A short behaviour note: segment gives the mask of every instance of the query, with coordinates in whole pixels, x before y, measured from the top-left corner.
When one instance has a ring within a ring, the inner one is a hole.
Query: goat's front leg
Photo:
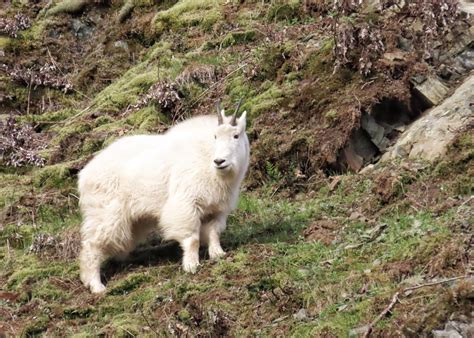
[[[200,234],[201,242],[208,245],[208,249],[209,255],[211,260],[216,260],[224,256],[225,253],[221,246],[220,241],[220,235],[222,231],[226,228],[226,223],[227,215],[222,214],[218,214],[209,221],[204,224],[202,224]]]
[[[182,265],[185,272],[195,273],[199,265],[199,252],[200,240],[199,236],[201,223],[198,211],[191,203],[183,203],[183,200],[179,199],[169,200],[163,208],[160,220],[160,224],[165,239],[172,239],[178,241],[183,251],[183,258]]]

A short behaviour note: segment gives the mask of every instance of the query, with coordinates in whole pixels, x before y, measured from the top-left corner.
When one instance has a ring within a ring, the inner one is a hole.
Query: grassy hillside
[[[375,6],[352,7],[339,1],[335,12],[333,2],[184,0],[155,2],[150,0],[104,1],[65,0],[61,1],[15,1],[0,5],[0,128],[2,132],[0,175],[0,335],[17,335],[225,336],[357,336],[388,307],[397,291],[399,301],[373,327],[374,336],[427,336],[450,320],[466,322],[472,317],[474,291],[472,281],[473,132],[470,124],[459,134],[444,158],[432,163],[417,161],[393,161],[356,174],[341,159],[342,150],[352,141],[364,115],[385,108],[397,121],[409,116],[407,124],[429,106],[413,91],[413,76],[445,75],[440,57],[452,57],[461,35],[472,27],[465,17],[448,11],[437,13],[438,23],[416,12],[427,7],[378,10]],[[229,109],[242,97],[249,116],[252,160],[238,208],[231,216],[221,244],[228,255],[219,262],[210,262],[203,250],[200,270],[194,275],[185,274],[180,267],[181,249],[174,243],[162,243],[157,235],[137,250],[127,262],[108,262],[103,270],[108,292],[102,296],[91,295],[80,283],[77,260],[80,220],[76,175],[95,153],[122,135],[161,132],[189,116],[212,113],[217,98]],[[452,72],[446,82],[454,87],[465,75]],[[379,151],[363,163],[375,162],[380,155]],[[432,27],[430,36],[421,33]]]

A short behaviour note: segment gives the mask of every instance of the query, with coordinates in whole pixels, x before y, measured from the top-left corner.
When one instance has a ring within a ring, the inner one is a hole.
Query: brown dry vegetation
[[[446,157],[432,164],[413,161],[387,163],[361,174],[351,173],[350,149],[360,130],[362,116],[387,111],[395,121],[408,124],[428,107],[413,89],[413,75],[441,74],[452,87],[464,76],[451,69],[450,54],[471,23],[463,16],[440,25],[434,36],[422,34],[435,23],[415,15],[418,7],[404,7],[398,11],[351,8],[348,1],[337,1],[340,11],[333,15],[328,1],[283,2],[221,1],[53,1],[9,1],[0,4],[0,15],[13,23],[20,11],[32,25],[20,25],[13,35],[0,29],[0,112],[2,122],[12,113],[20,124],[32,125],[29,137],[46,145],[45,149],[30,148],[45,160],[45,167],[0,165],[0,267],[0,335],[24,335],[239,336],[253,335],[346,336],[350,330],[370,323],[388,305],[394,293],[410,286],[472,273],[473,142],[472,126],[467,126],[451,146]],[[76,257],[79,247],[79,216],[75,183],[78,172],[93,155],[120,135],[159,132],[185,117],[212,112],[218,98],[229,108],[241,97],[249,116],[252,152],[251,167],[238,209],[232,216],[222,243],[229,254],[221,262],[211,263],[203,256],[203,266],[196,275],[185,275],[179,270],[180,248],[154,237],[124,262],[109,262],[103,271],[109,292],[102,297],[89,294],[79,281]],[[391,313],[374,327],[374,336],[427,336],[450,320],[467,322],[473,311],[472,278],[418,289],[408,294],[402,292]],[[380,150],[364,159],[364,165],[376,160]],[[372,33],[369,38],[361,37],[365,28]],[[399,132],[394,132],[389,141],[394,142]]]

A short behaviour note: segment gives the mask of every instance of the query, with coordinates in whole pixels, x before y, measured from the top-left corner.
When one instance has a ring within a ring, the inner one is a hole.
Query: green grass
[[[169,310],[167,323],[184,325],[194,330],[200,330],[195,325],[196,316],[203,316],[208,329],[214,329],[208,315],[217,309],[225,309],[226,316],[247,323],[245,327],[235,324],[230,330],[236,334],[255,334],[272,335],[280,326],[295,336],[321,335],[327,332],[343,337],[352,329],[375,318],[374,305],[386,301],[397,287],[397,282],[389,279],[383,270],[389,263],[408,261],[427,261],[452,234],[449,225],[453,215],[448,212],[440,217],[428,212],[417,212],[400,215],[391,212],[378,220],[388,225],[380,235],[372,241],[368,240],[373,227],[358,221],[336,220],[344,224],[338,232],[338,241],[328,245],[303,240],[302,231],[315,219],[340,216],[342,208],[361,198],[371,187],[369,180],[360,180],[350,194],[343,194],[344,187],[351,178],[347,177],[333,193],[323,189],[311,200],[289,202],[247,193],[241,196],[238,210],[229,218],[229,226],[222,239],[223,245],[228,253],[227,258],[215,263],[203,258],[201,268],[196,275],[185,274],[180,270],[179,251],[164,260],[159,259],[154,263],[108,264],[104,271],[108,277],[108,293],[95,301],[84,289],[80,291],[88,301],[74,306],[75,295],[69,291],[49,287],[52,279],[71,280],[78,284],[78,269],[75,261],[63,260],[43,261],[28,251],[29,240],[9,253],[2,265],[2,275],[7,277],[6,290],[21,292],[27,285],[32,291],[29,301],[47,302],[51,308],[64,307],[58,319],[59,323],[56,329],[48,329],[50,333],[66,332],[87,335],[95,331],[117,334],[153,334],[142,329],[148,325],[145,318],[154,318],[163,308]],[[71,226],[77,226],[77,215],[67,216],[65,226],[54,210],[42,209],[40,220],[51,225],[41,230],[56,234]],[[164,334],[169,333],[166,323],[152,320],[153,329]],[[301,308],[307,309],[308,318],[302,321],[292,316]],[[255,318],[252,304],[260,304],[263,318]],[[79,323],[83,317],[88,319],[75,329],[65,323]],[[35,231],[21,233],[23,237],[33,236]],[[423,274],[421,265],[413,274]],[[359,291],[365,284],[367,289],[362,295]],[[349,244],[365,243],[358,248]],[[15,231],[32,225],[26,224]],[[6,257],[5,246],[1,253]],[[279,317],[287,318],[278,322]]]
[[[375,175],[341,175],[339,184],[331,191],[326,179],[297,191],[284,186],[298,164],[291,163],[285,168],[265,153],[252,153],[261,164],[263,182],[241,194],[238,209],[231,214],[221,241],[227,256],[216,262],[209,261],[205,248],[201,250],[201,265],[196,275],[186,274],[181,270],[181,252],[177,244],[163,243],[156,237],[138,248],[127,262],[106,262],[102,270],[108,291],[102,296],[91,295],[80,283],[77,255],[81,219],[76,190],[77,171],[91,156],[121,135],[153,132],[172,123],[173,113],[152,103],[135,111],[125,111],[159,81],[173,81],[183,72],[197,65],[212,65],[218,75],[213,86],[190,82],[179,88],[184,115],[205,114],[219,97],[228,109],[240,98],[245,99],[241,109],[248,111],[250,136],[273,147],[275,126],[266,124],[271,113],[295,121],[290,114],[299,114],[295,99],[304,79],[314,81],[315,85],[307,99],[315,101],[314,118],[321,114],[321,123],[333,128],[342,116],[332,96],[345,95],[353,101],[351,82],[358,76],[344,71],[333,74],[333,38],[305,41],[294,39],[293,25],[312,19],[303,17],[300,1],[274,1],[249,5],[218,0],[189,0],[154,2],[150,0],[126,1],[108,7],[70,0],[54,2],[46,18],[41,11],[30,29],[24,31],[18,39],[0,39],[0,48],[11,49],[32,59],[30,50],[40,50],[42,38],[54,39],[50,29],[63,29],[71,18],[83,20],[89,15],[109,17],[115,36],[105,32],[97,41],[105,41],[105,50],[119,38],[128,42],[131,52],[129,66],[125,72],[118,71],[96,91],[79,88],[91,98],[44,88],[29,98],[28,88],[2,76],[3,88],[13,95],[18,105],[36,107],[41,97],[56,104],[54,108],[19,118],[23,122],[31,122],[44,133],[47,144],[44,154],[48,162],[44,168],[0,168],[0,306],[5,313],[15,317],[15,335],[77,336],[261,336],[347,336],[350,330],[371,322],[390,301],[392,295],[402,287],[461,273],[464,231],[461,226],[473,221],[466,210],[470,205],[458,206],[473,190],[470,162],[473,155],[472,137],[462,137],[455,148],[456,162],[450,157],[441,162],[414,173],[397,163],[382,169],[400,175],[390,202],[381,201],[373,190]],[[405,316],[423,317],[426,306],[444,309],[439,324],[465,303],[455,290],[441,287],[421,290],[397,304],[391,316],[380,322],[376,334],[389,335],[406,323]],[[415,205],[406,198],[408,190],[415,195],[426,187],[432,187],[442,200],[435,205]],[[319,236],[329,233],[327,241],[306,239],[305,230],[314,228]],[[78,53],[76,61],[61,70],[77,72],[83,60]],[[45,235],[55,239],[52,247],[37,242]],[[284,36],[284,42],[267,42],[267,36]],[[349,218],[354,211],[362,212],[367,220]],[[116,60],[103,54],[108,66],[113,67]],[[316,226],[325,222],[335,225],[332,230]],[[314,45],[306,55],[301,47],[306,43]],[[295,138],[316,136],[299,133],[295,128]],[[303,308],[307,318],[294,317]],[[373,239],[375,229],[384,229]],[[249,65],[232,74],[245,62]],[[236,27],[227,27],[230,20]]]
[[[215,23],[222,19],[222,14],[219,5],[223,1],[219,0],[180,0],[175,5],[168,9],[157,13],[154,20],[154,27],[157,32],[161,33],[170,30],[180,30],[178,29],[194,26],[198,26],[206,31],[210,30]]]

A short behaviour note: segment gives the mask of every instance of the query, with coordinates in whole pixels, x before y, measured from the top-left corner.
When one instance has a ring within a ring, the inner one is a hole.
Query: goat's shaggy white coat
[[[240,185],[248,168],[249,158],[249,143],[245,132],[246,116],[245,111],[234,126],[229,124],[230,118],[224,117],[225,124],[219,125],[216,116],[204,116],[192,118],[173,127],[165,134],[152,136],[145,135],[124,137],[103,150],[80,172],[78,184],[83,221],[81,230],[82,248],[80,255],[81,281],[95,293],[102,292],[106,290],[100,279],[100,265],[107,257],[126,257],[157,225],[163,239],[178,241],[183,249],[183,270],[194,273],[199,263],[198,251],[200,244],[207,244],[211,260],[224,255],[218,236],[226,227],[227,216],[236,207]]]

